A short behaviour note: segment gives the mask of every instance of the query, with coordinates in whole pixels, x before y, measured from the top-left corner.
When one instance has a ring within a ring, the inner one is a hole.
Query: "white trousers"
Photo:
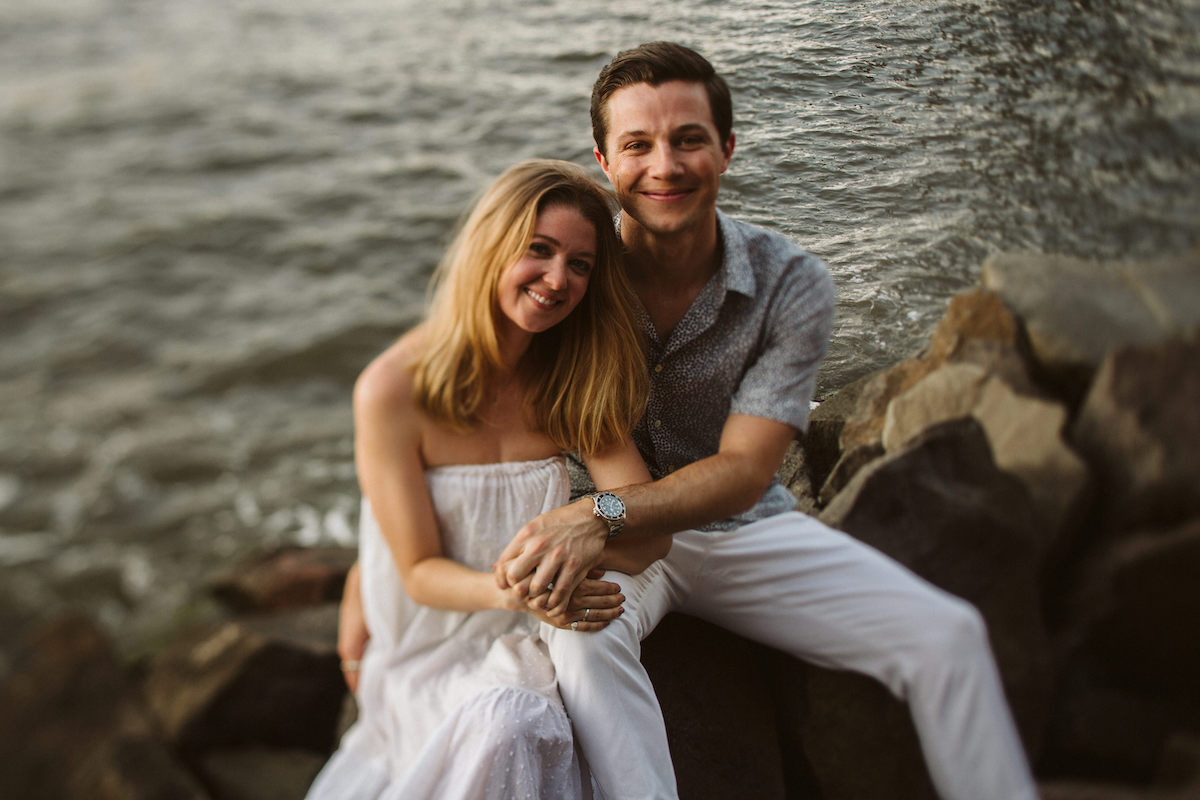
[[[929,584],[880,552],[805,515],[794,512],[775,516],[726,532],[685,531],[676,535],[669,555],[638,576],[609,573],[604,577],[620,584],[625,597],[625,613],[601,632],[583,633],[541,626],[558,674],[560,691],[598,788],[608,800],[678,797],[662,714],[651,682],[640,662],[640,643],[669,611],[685,612],[819,666],[855,671],[879,679],[895,696],[908,702],[935,788],[947,800],[1037,800],[1036,788],[1006,702],[980,615],[970,604]]]

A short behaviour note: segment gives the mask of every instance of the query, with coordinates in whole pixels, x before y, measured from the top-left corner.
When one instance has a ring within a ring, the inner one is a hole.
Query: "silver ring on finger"
[[[591,609],[587,608],[585,611],[583,618],[584,621],[587,621],[589,617]]]
[[[579,625],[579,621],[577,620],[573,622],[572,622],[570,626],[571,630],[573,631],[577,631]]]

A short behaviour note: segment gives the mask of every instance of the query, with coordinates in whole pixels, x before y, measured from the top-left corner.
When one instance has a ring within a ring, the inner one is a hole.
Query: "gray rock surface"
[[[1034,254],[1005,254],[993,256],[983,265],[981,283],[987,289],[997,292],[1022,320],[1037,361],[1048,374],[1072,393],[1081,391],[1108,352],[1117,347],[1149,343],[1194,331],[1200,326],[1200,248],[1190,252],[1152,262],[1093,262],[1061,256]]]

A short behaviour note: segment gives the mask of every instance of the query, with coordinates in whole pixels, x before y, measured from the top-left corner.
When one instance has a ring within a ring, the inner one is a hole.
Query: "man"
[[[928,584],[874,550],[793,510],[794,501],[774,478],[789,443],[806,425],[815,376],[831,328],[833,293],[824,265],[780,236],[727,218],[715,208],[719,183],[735,145],[728,88],[706,60],[687,48],[659,41],[618,54],[594,84],[591,108],[596,157],[621,203],[620,229],[648,343],[652,385],[648,409],[634,436],[656,480],[596,498],[588,497],[539,517],[520,530],[496,564],[498,583],[561,610],[586,572],[600,562],[608,537],[674,534],[671,553],[638,577],[608,573],[625,595],[625,613],[603,631],[585,634],[543,626],[568,712],[602,795],[616,800],[677,797],[663,720],[652,686],[639,661],[640,641],[672,609],[692,614],[816,664],[872,675],[909,703],[935,785],[944,797],[959,800],[1036,798],[1036,791],[998,679],[982,622],[974,608]]]

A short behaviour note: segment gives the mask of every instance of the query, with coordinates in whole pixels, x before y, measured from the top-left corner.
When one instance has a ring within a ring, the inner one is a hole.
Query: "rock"
[[[335,547],[301,547],[287,546],[265,553],[211,580],[210,587],[212,594],[232,609],[243,612],[256,612],[305,607],[340,600],[347,572],[357,558],[357,548]]]
[[[821,505],[828,505],[839,492],[841,492],[859,470],[886,453],[881,442],[871,442],[859,445],[844,453],[839,459],[820,490],[819,499]]]
[[[1197,621],[1200,617],[1200,594],[1196,590],[1196,577],[1200,572],[1200,517],[1172,531],[1131,534],[1114,542],[1102,555],[1093,557],[1093,568],[1079,605],[1091,614],[1079,635],[1098,667],[1124,685],[1135,687],[1141,694],[1160,697],[1177,709],[1200,706],[1200,639],[1197,635]],[[1200,731],[1200,712],[1190,722]]]
[[[146,697],[167,735],[181,748],[190,751],[242,745],[260,745],[330,751],[345,689],[336,652],[337,605],[333,604],[315,608],[198,627],[177,639],[155,658],[145,682]]]
[[[107,639],[93,623],[82,617],[72,616],[45,621],[20,644],[0,688],[0,795],[5,798],[107,800],[203,800],[208,796],[157,736],[152,720],[121,668]]]
[[[1099,673],[1096,666],[1076,659],[1061,668],[1041,763],[1042,768],[1051,774],[1079,776],[1103,780],[1146,783],[1151,779],[1163,745],[1171,729],[1169,710],[1160,702],[1147,698],[1128,688],[1116,685],[1109,676]]]
[[[935,331],[924,354],[901,362],[893,367],[867,376],[855,390],[853,409],[847,412],[839,436],[841,459],[865,446],[874,446],[881,442],[888,407],[893,400],[947,363],[971,363],[999,375],[1018,390],[1033,391],[1020,354],[1023,347],[1019,323],[1006,308],[998,295],[979,289],[955,295]],[[846,465],[833,466],[847,480],[852,474]],[[855,457],[859,459],[867,450],[859,450]],[[830,493],[822,488],[822,498]]]
[[[214,800],[301,800],[326,760],[326,756],[308,751],[251,747],[231,750],[217,750],[206,753],[199,758],[198,770],[211,790]]]
[[[893,697],[881,683],[861,675],[810,667],[805,688],[808,712],[801,735],[804,751],[816,775],[819,791],[805,794],[829,800],[937,800],[937,795],[930,780],[907,704]]]
[[[841,454],[840,436],[846,420],[856,410],[862,390],[875,377],[873,373],[849,384],[821,402],[811,413],[806,431],[801,436],[805,459],[813,486],[822,486]]]
[[[805,453],[798,440],[793,440],[789,446],[778,474],[779,480],[792,494],[796,499],[795,510],[810,514],[815,514],[816,506],[816,499],[805,461]]]
[[[1085,400],[1071,434],[1074,444],[1098,469],[1101,503],[1096,517],[1107,530],[1171,525],[1200,514],[1200,400],[1200,337],[1187,340],[1175,338],[1150,345],[1116,349],[1106,357]]]
[[[981,285],[1000,294],[1023,322],[1040,369],[1073,398],[1080,396],[1102,359],[1112,348],[1151,343],[1171,336],[1184,335],[1200,326],[1200,248],[1187,253],[1149,263],[1115,262],[1099,263],[1061,256],[1029,254],[1008,254],[993,256],[982,267]]]
[[[863,469],[821,514],[822,521],[872,545],[936,585],[974,604],[984,617],[1012,709],[1029,753],[1037,755],[1045,722],[1050,678],[1047,637],[1040,611],[1038,527],[1029,495],[1020,482],[995,466],[982,427],[968,417],[934,426],[901,450],[880,458]]]
[[[1060,404],[1015,392],[1006,381],[973,364],[946,364],[892,401],[888,406],[882,435],[884,448],[893,453],[935,423],[969,416],[977,420],[984,429],[997,466],[1021,480],[1033,499],[1035,512],[1042,525],[1043,551],[1068,538],[1080,519],[1089,476],[1087,466],[1063,440],[1066,411]]]
[[[785,798],[784,776],[776,730],[775,703],[765,688],[761,663],[765,648],[701,620],[674,612],[668,615],[643,642],[642,660],[654,684],[665,719],[680,796],[695,800],[723,800],[730,797]]]

